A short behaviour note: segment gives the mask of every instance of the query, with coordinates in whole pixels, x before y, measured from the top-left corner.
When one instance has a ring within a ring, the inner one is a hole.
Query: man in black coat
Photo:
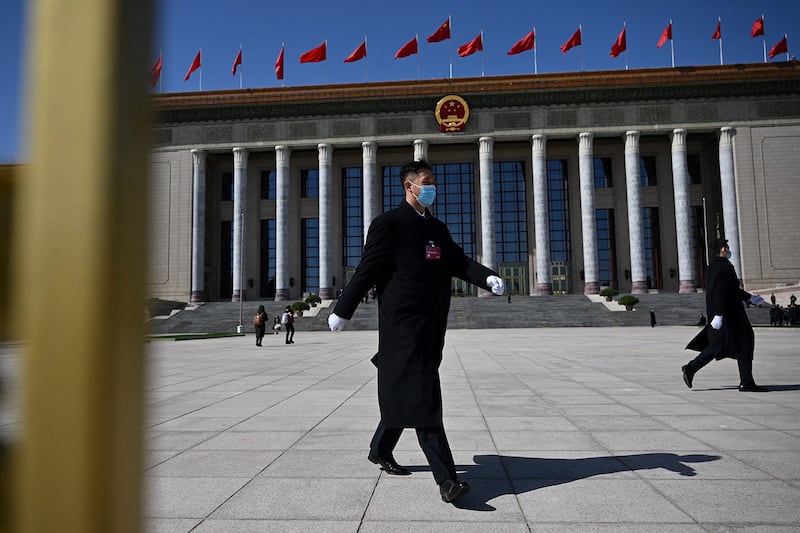
[[[707,316],[712,318],[710,322],[689,344],[687,348],[701,351],[697,357],[682,367],[684,383],[691,389],[694,375],[712,360],[730,357],[737,359],[740,377],[739,392],[763,392],[768,390],[755,384],[752,372],[752,365],[754,349],[754,333],[742,303],[748,301],[755,305],[761,305],[764,301],[760,295],[752,295],[741,288],[734,268],[729,260],[730,254],[727,239],[714,239],[712,246],[713,256],[706,272],[706,296]]]
[[[443,426],[442,401],[438,369],[441,364],[451,295],[451,277],[457,277],[501,296],[505,284],[494,271],[470,259],[455,242],[445,224],[431,215],[428,209],[435,199],[436,181],[431,168],[425,161],[416,161],[402,167],[399,175],[405,191],[405,199],[399,206],[375,218],[370,226],[361,261],[329,318],[330,329],[334,331],[343,329],[363,297],[371,287],[376,286],[379,309],[379,351],[372,360],[378,371],[378,396],[381,419],[371,443],[368,459],[392,475],[409,475],[409,471],[395,462],[392,452],[404,428],[415,428],[420,446],[428,461],[443,500],[450,503],[467,493],[471,486],[457,479],[456,468]]]

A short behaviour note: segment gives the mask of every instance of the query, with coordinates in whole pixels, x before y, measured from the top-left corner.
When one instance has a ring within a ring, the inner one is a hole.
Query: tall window
[[[475,258],[475,211],[474,188],[474,165],[470,163],[433,164],[433,173],[437,181],[437,199],[432,208],[438,218],[445,222],[449,229],[455,242],[460,245],[468,256]]]
[[[398,206],[405,197],[405,193],[400,180],[400,170],[402,167],[398,165],[386,166],[382,167],[383,199],[383,213]]]
[[[644,253],[645,253],[645,270],[647,285],[649,289],[658,289],[662,287],[661,278],[661,269],[660,264],[661,260],[660,243],[660,228],[657,207],[642,207],[643,219]]]
[[[259,296],[264,297],[270,297],[275,295],[276,259],[276,223],[275,219],[262,219],[260,226],[260,267],[258,276],[260,284],[259,292]]]
[[[516,162],[497,162],[493,163],[494,183],[494,200],[496,255],[495,259],[498,265],[504,263],[527,262],[527,223],[524,162]]]
[[[656,160],[655,156],[641,156],[640,161],[640,182],[642,187],[649,186],[657,186],[656,164]]]
[[[319,174],[318,169],[301,170],[301,198],[319,198]]]
[[[233,173],[229,172],[221,172],[221,178],[220,182],[221,186],[220,193],[220,197],[221,201],[233,201],[234,192],[233,191]]]
[[[609,188],[613,187],[612,170],[612,158],[606,158],[594,157],[593,164],[595,188]]]
[[[703,206],[691,206],[690,210],[691,216],[691,228],[693,244],[695,251],[695,257],[696,287],[705,287],[705,272],[706,266],[707,248],[705,244]]]
[[[551,261],[561,261],[568,263],[571,258],[571,242],[569,220],[568,179],[567,160],[547,160],[548,200]]]
[[[276,172],[273,170],[269,171],[261,171],[260,195],[260,199],[269,200],[274,200],[276,197]]]
[[[702,184],[701,167],[701,162],[699,154],[687,154],[687,166],[689,177],[689,183],[693,185]]]
[[[318,294],[320,285],[319,272],[320,257],[319,242],[319,218],[305,218],[301,220],[301,241],[302,245],[301,260],[301,269],[302,273],[301,290],[305,292]]]
[[[615,276],[616,268],[616,257],[614,209],[596,209],[596,216],[597,244],[599,274],[599,282],[601,286],[616,287],[617,285]]]
[[[343,256],[345,268],[357,266],[361,258],[363,243],[363,202],[362,169],[358,167],[342,168],[343,198]]]
[[[221,299],[231,298],[232,294],[233,253],[233,223],[229,220],[220,222],[220,243],[219,294]]]

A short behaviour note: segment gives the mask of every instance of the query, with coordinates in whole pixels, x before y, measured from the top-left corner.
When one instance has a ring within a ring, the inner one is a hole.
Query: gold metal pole
[[[151,119],[147,91],[152,3],[146,0],[35,0],[31,5],[29,76],[31,161],[21,174],[16,229],[15,316],[20,320],[16,328],[24,342],[23,385],[23,429],[17,522],[24,533],[70,532],[95,533],[140,531],[141,521],[141,466],[145,258],[146,238],[145,225]]]

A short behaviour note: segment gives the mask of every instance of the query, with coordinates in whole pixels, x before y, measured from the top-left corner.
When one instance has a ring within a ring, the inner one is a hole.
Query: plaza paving
[[[739,393],[736,363],[730,359],[712,363],[695,377],[694,391],[684,387],[679,369],[694,353],[682,350],[697,328],[661,327],[450,330],[441,371],[446,427],[461,478],[469,481],[474,489],[455,506],[443,503],[412,431],[405,431],[394,456],[414,473],[406,477],[388,476],[366,460],[368,443],[378,419],[375,371],[369,360],[376,348],[376,331],[298,332],[295,345],[284,345],[282,336],[266,336],[263,348],[256,347],[252,336],[190,341],[153,341],[148,346],[145,513],[147,532],[529,532],[677,532],[732,531],[788,532],[800,530],[800,329],[756,328],[755,380],[771,389],[769,393]]]

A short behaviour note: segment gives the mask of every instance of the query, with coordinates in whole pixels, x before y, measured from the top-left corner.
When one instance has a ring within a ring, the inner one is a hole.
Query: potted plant
[[[613,288],[609,287],[604,287],[606,288],[601,289],[599,293],[600,296],[605,297],[606,301],[612,301],[612,298],[617,295],[619,291]]]
[[[293,303],[291,307],[293,312],[294,312],[295,316],[299,317],[303,317],[303,312],[310,309],[310,306],[304,301],[298,301]]]
[[[305,298],[305,302],[312,306],[312,307],[316,307],[316,305],[322,301],[320,297],[316,294],[312,293]]]
[[[631,295],[624,295],[618,298],[618,305],[624,305],[627,311],[631,311],[638,302],[639,304],[639,299]]]

